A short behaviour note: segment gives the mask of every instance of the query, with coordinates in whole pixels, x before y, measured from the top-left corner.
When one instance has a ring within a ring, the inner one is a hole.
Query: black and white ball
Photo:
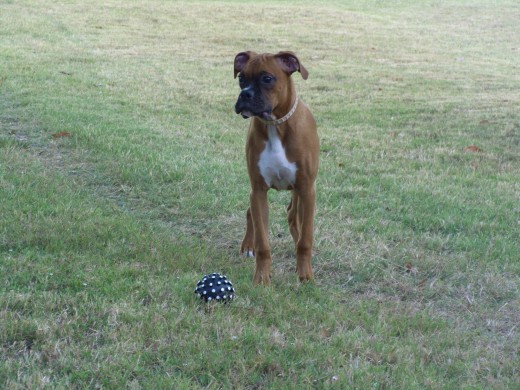
[[[235,290],[232,285],[231,281],[227,280],[226,276],[218,273],[213,273],[208,275],[204,275],[200,281],[199,280],[194,292],[199,298],[205,302],[229,302],[234,299],[235,294]]]

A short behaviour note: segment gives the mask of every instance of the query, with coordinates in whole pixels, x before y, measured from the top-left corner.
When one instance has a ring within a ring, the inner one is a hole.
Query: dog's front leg
[[[301,224],[300,229],[300,236],[296,245],[297,259],[297,265],[296,270],[298,274],[300,281],[304,282],[313,279],[312,260],[313,238],[313,225],[315,209],[315,201],[316,197],[314,184],[311,184],[307,189],[298,192],[298,196],[299,200],[298,205],[298,209],[299,219]]]
[[[270,284],[270,277],[272,260],[271,257],[271,252],[268,239],[268,210],[267,191],[263,189],[253,189],[250,196],[250,208],[254,231],[254,246],[256,262],[256,268],[253,280],[254,284],[262,284],[266,285]]]

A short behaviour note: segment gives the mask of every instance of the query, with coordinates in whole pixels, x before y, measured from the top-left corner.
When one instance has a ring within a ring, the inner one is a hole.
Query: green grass
[[[0,3],[0,334],[0,383],[2,388],[403,388],[503,389],[520,387],[518,366],[520,345],[520,149],[519,6],[516,1],[378,2],[333,1],[318,5],[314,2],[108,2],[67,3],[10,1]],[[309,80],[295,79],[302,99],[311,106],[317,120],[322,145],[315,236],[315,283],[300,285],[294,272],[295,261],[284,213],[288,193],[271,193],[271,240],[274,258],[273,285],[267,289],[251,285],[254,263],[237,255],[244,230],[249,189],[243,153],[247,123],[232,111],[239,88],[232,76],[233,55],[246,49],[261,51],[295,50],[310,73]],[[192,292],[201,275],[224,271],[234,283],[238,296],[231,305],[200,305]],[[59,132],[70,132],[72,137],[52,138]],[[474,144],[480,152],[464,150]]]

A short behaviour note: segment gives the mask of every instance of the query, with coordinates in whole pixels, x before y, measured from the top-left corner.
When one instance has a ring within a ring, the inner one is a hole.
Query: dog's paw
[[[256,285],[260,285],[269,286],[271,283],[271,277],[270,272],[261,271],[257,270],[253,278],[253,283]]]
[[[312,281],[314,277],[312,268],[310,262],[305,262],[305,263],[297,265],[296,272],[301,283]]]
[[[255,258],[255,253],[253,248],[250,244],[244,243],[241,246],[240,253],[246,258]]]

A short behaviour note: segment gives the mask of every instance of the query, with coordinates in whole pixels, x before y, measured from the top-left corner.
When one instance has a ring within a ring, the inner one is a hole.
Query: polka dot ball
[[[213,273],[208,275],[204,275],[201,280],[199,280],[194,291],[194,292],[199,298],[205,302],[210,302],[214,301],[221,302],[229,302],[234,299],[235,291],[232,285],[231,281],[227,280],[226,276],[221,275],[218,273]]]

